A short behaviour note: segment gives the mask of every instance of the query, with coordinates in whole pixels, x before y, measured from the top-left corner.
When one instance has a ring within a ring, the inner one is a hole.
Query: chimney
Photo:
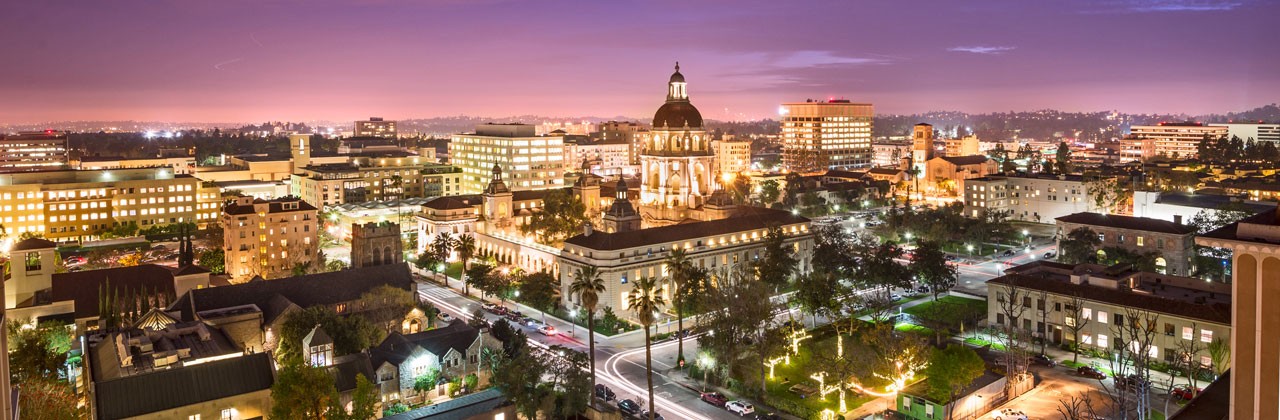
[[[583,232],[584,236],[589,236],[593,234],[593,228],[592,223],[588,222],[583,224]]]
[[[1173,222],[1178,225],[1181,225],[1182,223],[1182,215],[1174,215],[1174,218]]]

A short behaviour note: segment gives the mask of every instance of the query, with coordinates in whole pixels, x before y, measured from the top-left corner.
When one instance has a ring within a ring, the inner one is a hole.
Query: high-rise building
[[[368,120],[360,121],[356,121],[353,133],[353,137],[371,137],[396,138],[397,134],[396,121],[389,121],[379,117],[372,117]]]
[[[868,103],[853,103],[848,100],[836,100],[820,101],[810,100],[802,103],[786,103],[781,106],[782,117],[781,128],[783,147],[783,165],[787,170],[804,173],[821,172],[831,169],[847,169],[869,167],[873,158],[871,141],[873,118],[873,106]]]
[[[711,142],[711,147],[715,155],[714,166],[714,171],[722,176],[737,174],[750,170],[751,158],[751,142],[746,140],[740,140],[730,138],[722,140],[716,140]]]
[[[1280,249],[1276,245],[1280,240],[1280,211],[1272,209],[1207,233],[1196,238],[1197,245],[1231,249],[1231,283],[1231,325],[1234,331],[1230,338],[1230,397],[1228,419],[1280,419],[1280,405],[1275,398],[1280,392],[1280,317],[1280,305],[1275,304],[1280,298]]]
[[[1131,127],[1131,136],[1122,140],[1122,144],[1143,143],[1144,140],[1152,140],[1152,147],[1148,150],[1156,156],[1163,156],[1171,158],[1193,158],[1197,156],[1199,143],[1205,138],[1216,139],[1228,135],[1228,126],[1210,126],[1200,123],[1188,122],[1186,123],[1161,123],[1157,125],[1139,125]],[[1147,159],[1152,156],[1142,156]]]
[[[689,217],[688,210],[698,208],[712,192],[714,156],[700,113],[690,102],[685,79],[676,64],[675,71],[669,79],[667,101],[656,111],[641,159],[642,172],[641,195],[641,213],[645,219],[659,223],[677,223]]]
[[[1211,127],[1227,127],[1227,138],[1236,137],[1244,141],[1252,140],[1257,141],[1266,141],[1280,143],[1280,124],[1252,123],[1225,123],[1221,124],[1210,124]]]
[[[463,193],[481,193],[489,183],[494,165],[499,165],[507,175],[507,185],[514,191],[560,188],[564,186],[563,173],[565,169],[563,146],[564,136],[535,136],[535,126],[523,124],[491,124],[477,125],[475,133],[454,134],[449,144],[450,163],[463,170]]]
[[[639,165],[639,156],[643,150],[644,136],[640,134],[645,130],[639,122],[621,121],[609,121],[600,124],[600,129],[598,136],[602,141],[609,142],[624,142],[629,144],[629,154],[630,164],[635,165]]]
[[[221,224],[224,230],[224,248],[226,272],[238,281],[244,281],[256,276],[267,278],[278,278],[290,275],[295,265],[317,264],[318,230],[317,208],[298,198],[286,197],[270,201],[249,197],[239,197],[222,208]]]
[[[11,170],[24,170],[60,167],[67,164],[67,135],[63,132],[51,130],[36,132],[24,132],[14,135],[0,137],[0,171]]]

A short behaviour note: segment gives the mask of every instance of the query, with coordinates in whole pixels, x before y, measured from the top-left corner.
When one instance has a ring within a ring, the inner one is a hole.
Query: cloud
[[[986,54],[990,55],[1001,54],[1016,49],[1016,47],[1008,46],[959,46],[948,48],[947,51],[956,52],[962,52],[978,54]]]
[[[1093,11],[1093,13],[1150,13],[1173,12],[1202,12],[1225,11],[1233,10],[1245,4],[1239,1],[1209,0],[1123,0],[1104,3],[1103,9]]]

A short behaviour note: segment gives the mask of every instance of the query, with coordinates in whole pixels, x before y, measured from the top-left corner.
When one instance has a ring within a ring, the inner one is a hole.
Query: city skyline
[[[825,1],[798,8],[772,3],[540,3],[536,5],[498,1],[415,4],[384,2],[157,4],[137,2],[77,5],[21,4],[0,31],[5,38],[27,40],[10,51],[23,62],[0,69],[0,85],[12,99],[0,114],[0,123],[78,120],[196,121],[347,120],[373,115],[394,119],[456,115],[647,115],[662,88],[660,78],[679,60],[686,74],[700,81],[689,96],[710,120],[776,119],[778,104],[813,98],[839,98],[875,103],[878,113],[903,114],[941,110],[976,112],[1043,109],[1198,114],[1244,110],[1276,101],[1280,77],[1264,71],[1280,63],[1280,59],[1265,52],[1265,23],[1277,5],[1242,1],[1104,1],[1063,4],[984,3],[974,4],[929,3],[907,10],[887,1],[858,4]]]

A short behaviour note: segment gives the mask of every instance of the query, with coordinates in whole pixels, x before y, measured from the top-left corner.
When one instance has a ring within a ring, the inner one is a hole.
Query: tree
[[[437,234],[430,247],[430,251],[433,259],[436,263],[434,267],[432,267],[433,271],[439,271],[442,264],[448,261],[449,257],[453,250],[456,244],[456,240],[449,232],[441,232]]]
[[[585,308],[588,326],[589,344],[589,360],[592,388],[595,384],[595,365],[594,361],[595,349],[594,335],[595,331],[595,318],[594,314],[599,301],[599,295],[606,291],[603,279],[599,275],[598,268],[589,265],[577,269],[574,274],[573,281],[570,286],[570,293],[577,295],[580,305]]]
[[[1077,395],[1070,395],[1065,399],[1059,399],[1059,404],[1057,410],[1064,420],[1092,420],[1102,418],[1095,411],[1091,391],[1084,391]]]
[[[385,284],[373,288],[362,294],[357,303],[357,307],[363,308],[361,314],[366,317],[372,322],[380,326],[387,333],[399,330],[399,325],[409,311],[414,308],[415,299],[412,293],[406,290]]]
[[[813,324],[816,328],[817,322],[816,318],[820,313],[829,316],[838,312],[842,306],[840,299],[848,293],[846,289],[832,272],[824,270],[820,271],[816,270],[807,274],[798,276],[795,284],[796,289],[792,297],[793,302],[799,305],[802,311],[810,314],[813,319]]]
[[[1231,351],[1229,341],[1225,340],[1220,337],[1216,337],[1207,346],[1211,359],[1213,372],[1216,378],[1225,372],[1230,368]]]
[[[1067,237],[1060,240],[1059,245],[1060,254],[1059,259],[1063,262],[1069,264],[1091,263],[1096,261],[1097,256],[1096,249],[1101,244],[1101,240],[1096,232],[1089,228],[1085,227],[1081,227],[1073,230],[1067,234]]]
[[[1004,148],[1003,143],[997,143],[995,147],[989,153],[989,157],[1000,162],[1002,172],[1012,172],[1016,170],[1016,162],[1010,159],[1009,156],[1008,150]]]
[[[1073,167],[1071,162],[1072,152],[1069,147],[1065,142],[1060,142],[1055,155],[1055,165],[1057,173],[1062,174],[1069,174]]]
[[[200,266],[210,270],[214,274],[225,274],[225,255],[224,250],[220,247],[215,247],[207,250],[201,253],[198,260]]]
[[[948,263],[939,243],[931,241],[920,241],[914,252],[914,257],[908,267],[922,282],[928,286],[935,301],[940,293],[950,290],[956,284],[958,277],[957,269]]]
[[[142,261],[142,254],[139,252],[131,252],[119,258],[118,263],[120,266],[125,267],[138,266]]]
[[[375,343],[380,342],[385,333],[382,329],[361,316],[340,316],[327,307],[316,306],[287,314],[280,330],[275,349],[278,360],[286,360],[290,357],[302,357],[302,339],[314,328],[318,325],[333,339],[335,356],[358,353],[370,347]]]
[[[547,367],[528,351],[512,356],[502,357],[497,361],[498,367],[494,369],[493,383],[512,403],[519,414],[528,419],[538,418],[537,413],[545,400],[549,390],[542,379]]]
[[[476,250],[476,245],[474,236],[468,234],[460,236],[457,240],[455,248],[463,265],[463,274],[464,294],[469,295],[469,284],[466,280],[467,269],[470,267],[470,260],[474,257]]]
[[[1113,314],[1111,329],[1113,342],[1112,357],[1107,359],[1114,376],[1132,378],[1127,386],[1116,385],[1110,388],[1104,387],[1113,404],[1119,411],[1122,418],[1147,419],[1151,412],[1150,392],[1150,365],[1153,358],[1151,354],[1157,334],[1159,314],[1144,310],[1127,308],[1124,314]]]
[[[32,378],[26,380],[14,382],[14,386],[18,389],[20,397],[18,401],[21,418],[25,420],[57,420],[90,418],[85,406],[79,405],[80,396],[76,394],[69,383],[49,378]]]
[[[343,417],[352,420],[365,420],[375,418],[376,411],[376,407],[379,401],[379,394],[378,390],[372,382],[362,374],[356,374],[356,387],[352,394],[351,411]]]
[[[782,192],[778,181],[774,180],[769,180],[762,182],[759,186],[759,193],[760,201],[765,205],[770,205],[777,202]]]
[[[584,203],[573,196],[572,192],[567,189],[555,189],[544,196],[542,209],[531,214],[528,222],[520,226],[520,231],[525,234],[535,234],[541,243],[554,246],[558,245],[568,238],[580,232],[584,224],[589,223]]]
[[[1081,332],[1088,324],[1090,320],[1083,316],[1084,306],[1085,300],[1078,294],[1072,294],[1064,305],[1064,322],[1067,328],[1071,331],[1074,342],[1072,346],[1073,356],[1073,363],[1078,363],[1078,359],[1081,342]]]
[[[788,283],[791,275],[796,269],[798,262],[794,256],[794,250],[786,244],[786,235],[780,227],[776,226],[769,228],[763,243],[764,255],[752,263],[760,280],[776,288]]]
[[[465,284],[469,287],[475,287],[479,289],[485,294],[490,294],[491,286],[493,277],[492,274],[493,266],[486,264],[473,265],[466,269],[464,278]]]
[[[658,291],[657,283],[654,279],[645,277],[636,281],[631,292],[628,296],[628,307],[634,311],[637,319],[643,328],[645,337],[647,390],[648,395],[649,415],[650,420],[653,420],[654,406],[652,373],[651,336],[650,327],[655,323],[658,310],[666,303]]]
[[[559,302],[559,295],[560,291],[558,279],[546,272],[537,272],[524,275],[519,284],[520,297],[524,303],[533,308],[543,312],[543,317],[545,322],[545,312],[554,309],[557,302]]]
[[[272,405],[270,417],[276,419],[310,419],[321,420],[330,418],[330,413],[336,411],[334,407],[339,407],[338,396],[334,386],[334,379],[324,368],[311,366],[305,363],[299,355],[286,358],[282,366],[276,373],[276,379],[271,388]]]
[[[736,271],[721,273],[706,294],[705,299],[707,326],[715,334],[704,334],[698,338],[698,344],[718,361],[717,368],[730,372],[747,372],[764,366],[755,362],[772,355],[777,349],[775,337],[770,335],[775,311],[779,306],[771,301],[771,287],[756,279],[751,269],[740,269]],[[753,353],[756,357],[742,357]],[[744,338],[750,338],[751,344]]]
[[[961,391],[968,386],[976,379],[982,376],[985,370],[985,363],[975,351],[966,347],[955,344],[949,344],[946,348],[933,350],[928,367],[923,370],[927,377],[928,395],[932,400],[948,402],[946,406],[946,418],[950,418],[954,407],[954,401]]]
[[[1010,280],[1003,291],[997,291],[997,300],[998,322],[1003,332],[1005,349],[1004,356],[1004,364],[1007,370],[1006,376],[1011,384],[1027,369],[1029,357],[1020,345],[1025,331],[1018,324],[1031,308],[1031,296],[1029,292],[1018,285],[1015,280]]]
[[[9,345],[10,373],[14,382],[19,383],[29,380],[44,379],[57,382],[61,370],[65,367],[72,344],[72,335],[67,325],[59,322],[45,322],[34,328],[24,328],[28,320],[10,320],[6,327]]]
[[[696,273],[696,268],[688,258],[684,249],[678,248],[670,251],[665,260],[666,269],[674,287],[673,305],[677,315],[678,331],[684,332],[683,323],[685,310],[700,294],[701,288],[694,284]],[[678,344],[677,361],[684,361],[683,344],[684,334],[677,334]]]
[[[593,394],[593,384],[590,379],[586,366],[589,362],[589,355],[558,345],[548,348],[548,353],[556,356],[543,360],[547,363],[546,372],[551,379],[549,384],[554,395],[553,413],[556,418],[571,418],[585,411]]]
[[[522,331],[515,328],[508,322],[504,319],[499,319],[492,326],[491,333],[494,338],[502,343],[503,353],[507,358],[512,358],[525,353],[527,349],[527,337]]]
[[[750,201],[751,191],[751,181],[750,177],[740,174],[734,174],[732,181],[725,187],[733,199],[735,203],[742,205],[746,204]]]
[[[873,324],[860,334],[860,339],[871,351],[858,353],[865,358],[863,364],[865,371],[860,377],[873,376],[889,381],[891,390],[902,390],[914,375],[926,367],[930,349],[917,334],[908,334],[895,331],[893,323],[884,322]]]
[[[1107,213],[1122,213],[1121,209],[1132,197],[1133,192],[1127,183],[1121,182],[1116,178],[1112,177],[1093,177],[1085,181],[1086,192],[1093,200],[1094,206],[1100,211]]]

